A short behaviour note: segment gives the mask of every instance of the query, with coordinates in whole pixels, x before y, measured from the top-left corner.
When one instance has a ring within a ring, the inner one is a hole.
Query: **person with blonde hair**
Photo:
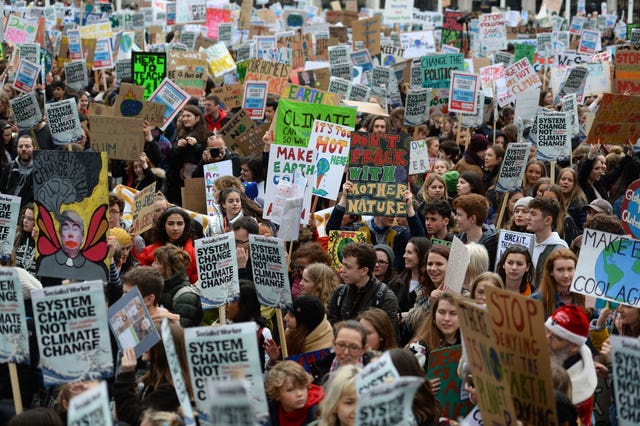
[[[463,294],[470,289],[472,284],[479,275],[489,270],[489,255],[487,250],[484,245],[472,242],[471,242],[466,245],[470,258],[465,277],[464,282]]]
[[[504,284],[502,278],[496,273],[487,271],[480,274],[476,277],[472,283],[470,291],[470,298],[474,301],[479,304],[485,304],[486,300],[486,288],[489,286],[493,286],[502,289],[504,288]]]
[[[324,306],[326,307],[334,290],[339,286],[339,279],[335,273],[330,267],[323,263],[315,262],[305,267],[302,272],[301,286],[300,295],[310,295],[318,297]]]
[[[282,361],[274,366],[266,375],[265,384],[266,392],[269,399],[269,411],[272,426],[300,426],[308,423],[315,419],[318,405],[324,396],[324,389],[320,386],[312,383],[312,378],[301,365],[293,361]]]
[[[177,413],[173,412],[165,411],[158,411],[151,409],[147,409],[143,414],[142,420],[139,426],[180,426],[184,424],[179,417]]]
[[[339,368],[332,374],[326,387],[326,391],[325,396],[319,406],[320,417],[318,421],[312,424],[319,426],[355,426],[355,421],[357,404],[356,381],[356,376],[362,369],[353,365],[348,365]]]

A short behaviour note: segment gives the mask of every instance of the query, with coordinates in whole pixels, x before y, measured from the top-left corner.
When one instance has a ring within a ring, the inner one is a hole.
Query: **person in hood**
[[[293,361],[282,361],[273,367],[268,373],[265,381],[266,393],[270,399],[269,406],[270,417],[272,426],[300,426],[308,424],[316,418],[317,409],[324,396],[324,389],[320,386],[312,383],[312,378],[301,365]]]
[[[554,221],[558,217],[560,210],[560,206],[558,202],[549,198],[534,198],[528,203],[529,215],[527,231],[535,234],[535,240],[533,252],[533,262],[535,266],[536,276],[536,283],[540,282],[546,260],[553,251],[562,248],[568,248],[567,243],[561,238],[557,232],[553,231]]]

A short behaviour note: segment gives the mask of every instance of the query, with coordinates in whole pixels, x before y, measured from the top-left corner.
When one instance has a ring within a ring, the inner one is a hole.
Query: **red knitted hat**
[[[586,343],[589,332],[589,320],[583,309],[576,305],[570,304],[559,308],[549,317],[545,323],[546,328],[556,336],[562,338],[580,346]]]

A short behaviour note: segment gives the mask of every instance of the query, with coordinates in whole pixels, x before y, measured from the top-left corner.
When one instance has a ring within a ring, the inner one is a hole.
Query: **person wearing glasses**
[[[314,383],[319,384],[327,383],[326,382],[331,373],[344,366],[353,365],[361,368],[369,363],[372,359],[372,354],[366,351],[367,332],[363,325],[355,320],[347,320],[335,324],[334,329],[333,352],[311,364],[311,373],[314,378]]]
[[[389,283],[396,275],[394,266],[395,262],[395,257],[392,248],[385,244],[378,244],[374,246],[377,258],[374,270],[374,276],[383,283]]]

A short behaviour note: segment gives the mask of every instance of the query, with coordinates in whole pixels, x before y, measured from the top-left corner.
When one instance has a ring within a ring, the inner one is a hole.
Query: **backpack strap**
[[[336,302],[337,308],[340,309],[345,294],[347,290],[347,284],[342,284],[339,289],[338,292],[338,298]]]
[[[377,289],[373,307],[377,307],[381,306],[387,293],[388,289],[387,285],[383,282],[379,282],[379,284],[378,289]]]
[[[196,294],[200,298],[200,294],[199,289],[193,287],[193,286],[189,285],[185,285],[178,289],[178,290],[174,295],[172,301],[172,308],[183,294],[191,293]]]

